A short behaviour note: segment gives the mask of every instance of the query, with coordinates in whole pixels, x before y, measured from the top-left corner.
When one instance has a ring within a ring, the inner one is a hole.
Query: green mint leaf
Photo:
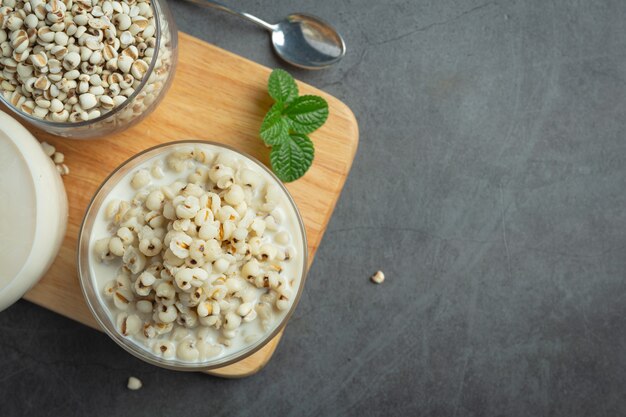
[[[312,142],[305,134],[291,134],[289,140],[279,145],[273,146],[270,155],[270,160],[272,169],[279,178],[285,182],[292,182],[303,176],[312,164],[314,156],[314,147]]]
[[[274,69],[269,78],[268,86],[269,94],[275,101],[279,102],[288,103],[292,100],[298,97],[298,88],[293,77],[286,71],[279,69]]]
[[[328,103],[322,97],[311,95],[305,95],[295,99],[283,110],[283,114],[289,118],[290,126],[295,133],[307,134],[313,132],[324,124],[327,119],[329,114]]]
[[[264,142],[269,145],[278,145],[283,143],[289,139],[289,123],[286,118],[282,114],[282,104],[276,103],[266,115],[262,123],[260,130],[260,135]]]

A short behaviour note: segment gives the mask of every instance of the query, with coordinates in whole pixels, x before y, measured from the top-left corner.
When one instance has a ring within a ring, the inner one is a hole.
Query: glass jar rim
[[[88,205],[79,230],[77,257],[77,268],[82,292],[89,309],[101,328],[121,347],[134,356],[151,364],[168,369],[184,371],[206,371],[227,366],[240,361],[252,355],[264,347],[282,331],[294,312],[302,295],[308,271],[308,246],[306,232],[303,219],[294,199],[280,179],[266,166],[254,157],[231,146],[216,142],[201,140],[182,140],[162,143],[144,150],[134,155],[119,165],[105,178],[96,191]],[[105,310],[106,309],[97,294],[89,265],[89,252],[93,223],[109,191],[103,194],[105,187],[115,180],[113,186],[117,185],[125,176],[127,172],[119,173],[130,165],[130,169],[136,168],[149,158],[165,152],[167,148],[188,145],[203,145],[203,144],[225,149],[233,152],[247,159],[264,170],[281,189],[295,213],[302,241],[302,246],[299,250],[302,255],[302,268],[297,292],[289,310],[271,332],[265,334],[256,341],[246,347],[217,360],[200,362],[186,362],[179,360],[166,359],[159,357],[137,343],[129,340],[118,332]],[[94,206],[98,197],[102,197],[98,205]],[[88,234],[86,229],[89,225]]]

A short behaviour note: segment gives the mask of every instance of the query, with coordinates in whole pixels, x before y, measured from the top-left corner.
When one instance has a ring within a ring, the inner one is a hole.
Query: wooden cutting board
[[[66,162],[72,171],[64,180],[70,207],[67,233],[58,257],[44,278],[24,297],[30,301],[92,327],[98,327],[83,299],[76,271],[76,252],[79,229],[86,208],[97,187],[114,168],[139,151],[163,142],[185,139],[202,139],[225,143],[254,156],[265,163],[269,163],[269,151],[259,139],[258,132],[264,113],[272,104],[266,89],[269,69],[180,32],[178,68],[172,87],[157,110],[140,124],[122,133],[101,140],[81,141],[56,138],[35,129],[30,129],[39,140],[49,142],[66,155]],[[327,124],[311,135],[316,147],[314,165],[304,177],[288,186],[304,218],[307,234],[311,262],[319,245],[352,164],[358,144],[358,126],[352,111],[339,100],[306,84],[299,83],[301,94],[316,94],[325,97],[331,107]],[[260,370],[270,359],[280,339],[280,334],[261,350],[244,360],[208,373],[225,377],[241,377],[251,375]],[[117,348],[112,340],[111,347]]]

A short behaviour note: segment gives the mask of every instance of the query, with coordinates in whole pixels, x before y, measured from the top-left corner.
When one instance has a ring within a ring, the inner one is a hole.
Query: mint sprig
[[[326,122],[329,114],[328,103],[321,97],[313,95],[298,96],[298,88],[292,76],[284,70],[274,69],[269,77],[268,86],[269,95],[274,99],[275,103],[270,109],[263,120],[260,130],[260,136],[267,145],[272,146],[270,154],[270,161],[273,172],[284,182],[292,182],[303,176],[312,164],[314,157],[314,145],[310,138],[306,135],[316,130]]]

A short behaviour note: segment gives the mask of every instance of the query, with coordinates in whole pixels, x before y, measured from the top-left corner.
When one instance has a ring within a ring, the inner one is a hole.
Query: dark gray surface
[[[293,71],[298,77],[334,94],[351,106],[360,121],[361,141],[354,167],[311,272],[301,303],[272,362],[259,375],[237,381],[159,370],[131,358],[104,335],[22,301],[0,315],[0,416],[32,415],[149,416],[211,415],[374,416],[426,415],[439,416],[617,416],[626,414],[625,268],[626,264],[626,140],[626,1],[390,1],[293,1],[241,2],[247,9],[271,20],[293,11],[314,12],[339,26],[350,48],[344,63],[324,72]],[[179,28],[270,67],[279,65],[263,32],[230,17],[177,2],[171,2]],[[140,376],[146,387],[137,393],[125,390],[128,375]],[[378,269],[384,269],[388,280],[380,287],[367,280]]]

